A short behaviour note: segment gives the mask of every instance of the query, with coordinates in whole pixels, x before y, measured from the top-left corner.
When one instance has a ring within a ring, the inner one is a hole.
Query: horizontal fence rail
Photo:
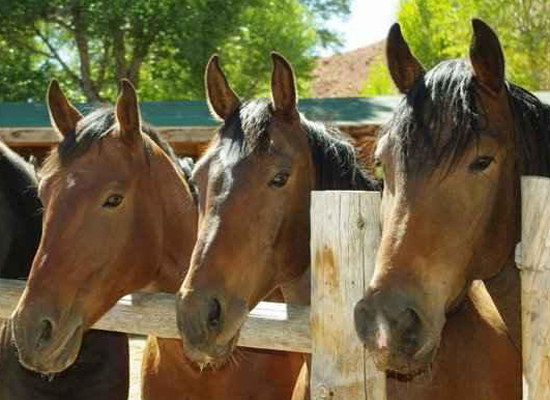
[[[281,303],[262,302],[250,312],[249,317],[242,329],[238,343],[241,346],[266,349],[311,353],[311,337],[309,329],[309,307],[288,305]],[[127,297],[120,301],[97,322],[92,328],[96,329],[142,335],[152,335],[164,338],[180,338],[176,324],[175,301],[174,294],[158,293],[139,293]],[[25,286],[25,281],[0,279],[0,318],[9,318],[16,306]]]

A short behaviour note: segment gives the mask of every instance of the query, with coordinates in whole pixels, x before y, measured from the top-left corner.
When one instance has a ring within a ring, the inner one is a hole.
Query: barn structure
[[[374,98],[334,98],[300,99],[299,109],[308,119],[325,122],[336,126],[352,138],[360,149],[367,162],[380,125],[388,119],[400,100],[400,97],[378,97]],[[142,102],[141,107],[143,119],[156,127],[172,145],[180,156],[198,157],[209,141],[219,123],[211,117],[205,100],[190,100],[188,101],[162,102]],[[33,154],[40,160],[60,139],[51,127],[46,106],[42,103],[0,103],[0,139],[24,155]],[[76,106],[83,112],[91,110],[92,106],[80,104]]]

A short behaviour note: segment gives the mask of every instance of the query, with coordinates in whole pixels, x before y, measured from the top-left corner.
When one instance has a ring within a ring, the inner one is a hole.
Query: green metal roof
[[[381,97],[369,98],[334,98],[300,99],[299,108],[309,119],[323,121],[343,125],[351,125],[376,124],[388,120],[391,114],[400,101],[401,97]],[[153,125],[174,127],[215,126],[219,123],[210,116],[205,100],[190,100],[188,101],[166,102],[145,102],[141,104],[143,118]],[[35,127],[49,127],[50,123],[46,107],[44,103],[0,103],[0,128]],[[545,103],[550,103],[550,92],[539,92],[535,94]],[[90,109],[90,105],[78,104],[78,108],[85,112]]]
[[[353,124],[376,123],[387,120],[399,101],[399,97],[379,97],[375,98],[339,98],[305,99],[299,100],[299,108],[309,119],[341,124]],[[142,102],[141,107],[143,119],[155,126],[187,127],[200,126],[215,126],[220,124],[211,117],[205,100],[192,100],[190,101],[164,102]],[[46,107],[44,103],[0,103],[0,128],[35,127],[49,127],[50,123]],[[76,104],[77,108],[84,112],[91,109],[90,105],[82,104]]]

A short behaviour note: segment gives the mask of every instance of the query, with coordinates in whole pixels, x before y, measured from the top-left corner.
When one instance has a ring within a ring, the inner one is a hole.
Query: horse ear
[[[273,63],[273,67],[271,83],[272,100],[274,111],[282,113],[286,115],[291,116],[297,113],[297,97],[294,73],[291,65],[283,56],[275,52],[271,53]]]
[[[76,126],[78,122],[82,117],[82,115],[67,99],[61,89],[57,80],[53,79],[49,85],[47,93],[47,103],[50,119],[53,126],[61,135],[66,136],[75,133]]]
[[[208,104],[212,114],[219,119],[224,120],[228,117],[240,106],[241,102],[239,98],[230,86],[219,64],[219,57],[215,53],[210,59],[207,65],[205,73],[205,86]]]
[[[126,79],[122,79],[120,83],[120,93],[117,100],[115,109],[116,111],[116,117],[119,128],[119,133],[123,139],[131,141],[141,136],[141,119],[137,94],[135,89],[131,82]]]
[[[387,39],[386,46],[386,54],[389,71],[393,81],[401,93],[404,94],[410,90],[419,77],[425,73],[424,68],[412,53],[407,43],[404,38],[399,24],[395,23],[390,29]]]
[[[503,52],[498,38],[496,34],[486,23],[479,19],[472,19],[473,31],[469,57],[474,71],[474,75],[481,84],[497,95],[503,87],[505,82],[505,64]]]

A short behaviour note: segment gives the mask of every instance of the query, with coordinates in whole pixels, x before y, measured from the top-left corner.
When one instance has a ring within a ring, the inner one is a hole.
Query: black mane
[[[107,136],[116,123],[114,108],[106,106],[95,110],[82,118],[78,123],[74,135],[66,135],[57,148],[58,159],[62,165],[67,163],[85,153],[93,143],[98,141]],[[175,164],[179,166],[176,155],[172,147],[163,139],[160,136],[153,127],[145,123],[142,123],[142,131],[150,137],[171,159]]]
[[[463,60],[453,60],[440,63],[416,83],[401,102],[392,118],[381,131],[381,135],[390,134],[397,144],[395,150],[407,169],[432,171],[445,161],[449,161],[449,168],[453,168],[473,142],[478,140],[483,135],[497,136],[500,132],[492,132],[485,122],[485,110],[479,110],[477,99],[478,89],[469,64]],[[515,123],[516,140],[521,158],[521,173],[549,175],[550,171],[550,137],[548,133],[550,120],[550,107],[541,103],[536,97],[527,91],[511,83],[507,83],[506,88]]]
[[[37,182],[33,167],[5,145],[0,142],[0,190],[6,197],[9,205],[17,220],[15,226],[3,226],[2,229],[13,229],[14,240],[6,259],[6,265],[0,265],[0,277],[11,279],[27,277],[41,236],[42,212],[42,206],[37,193]]]
[[[301,124],[307,135],[316,172],[316,182],[315,190],[374,190],[378,188],[376,183],[367,176],[366,169],[360,164],[354,146],[344,139],[340,131],[335,128],[328,128],[323,124],[307,120],[304,116],[300,115]],[[255,99],[243,103],[226,121],[220,129],[219,134],[221,138],[230,138],[231,147],[227,151],[226,157],[232,153],[241,159],[256,150],[265,151],[269,145],[269,138],[266,130],[273,117],[270,100],[266,99]]]

